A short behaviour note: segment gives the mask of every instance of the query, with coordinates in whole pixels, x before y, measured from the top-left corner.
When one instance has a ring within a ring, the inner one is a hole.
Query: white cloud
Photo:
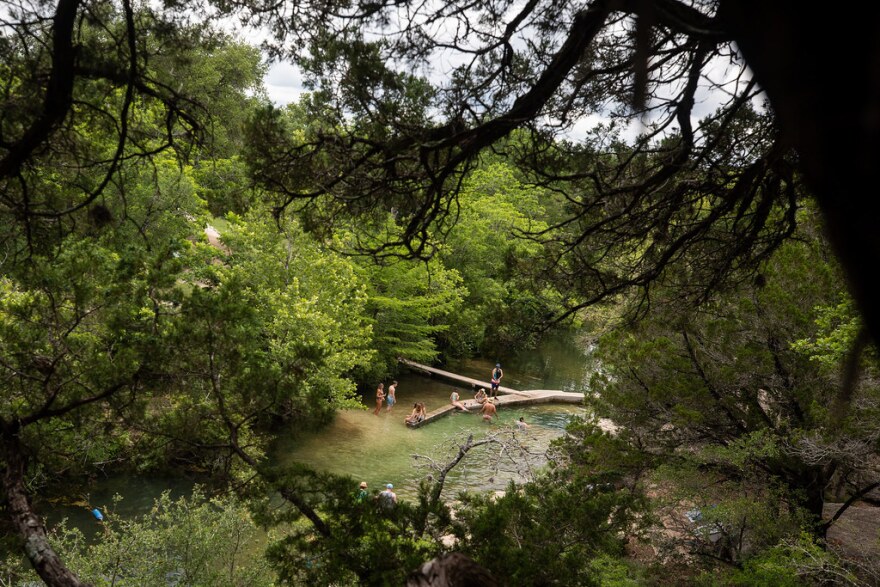
[[[296,102],[305,91],[301,73],[293,64],[282,62],[278,62],[270,65],[269,69],[264,79],[267,94],[272,102],[277,106],[283,106],[293,102]]]

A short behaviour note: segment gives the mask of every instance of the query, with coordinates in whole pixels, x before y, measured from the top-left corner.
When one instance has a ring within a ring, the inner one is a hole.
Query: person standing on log
[[[491,381],[491,394],[492,398],[497,397],[498,391],[503,374],[500,363],[496,363],[496,364],[492,372]]]

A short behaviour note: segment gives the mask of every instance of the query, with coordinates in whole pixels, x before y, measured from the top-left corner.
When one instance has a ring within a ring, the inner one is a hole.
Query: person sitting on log
[[[426,416],[426,411],[424,403],[419,402],[415,403],[412,411],[410,415],[406,417],[405,422],[407,425],[411,425],[415,424],[420,423],[425,420]]]
[[[460,401],[460,396],[457,389],[454,389],[450,397],[450,403],[457,408],[462,411],[468,411],[466,406]]]

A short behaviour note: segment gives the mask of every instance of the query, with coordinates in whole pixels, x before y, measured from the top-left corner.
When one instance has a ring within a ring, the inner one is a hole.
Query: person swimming
[[[484,421],[491,421],[493,417],[497,415],[497,409],[492,399],[490,398],[484,403],[480,412]]]

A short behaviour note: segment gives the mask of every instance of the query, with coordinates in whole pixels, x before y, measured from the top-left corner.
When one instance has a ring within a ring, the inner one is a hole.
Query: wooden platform
[[[584,393],[566,392],[559,390],[541,390],[521,391],[499,385],[499,396],[494,399],[495,405],[500,409],[505,406],[538,404],[543,403],[565,403],[582,404],[584,399]],[[485,387],[488,393],[491,383],[423,365],[406,359],[400,358],[399,362],[414,370],[446,379],[450,381],[470,386]],[[450,413],[461,410],[450,404],[429,412],[424,421],[407,425],[412,428],[418,428]],[[479,412],[482,405],[472,399],[464,399],[460,402],[465,405],[469,412]]]

